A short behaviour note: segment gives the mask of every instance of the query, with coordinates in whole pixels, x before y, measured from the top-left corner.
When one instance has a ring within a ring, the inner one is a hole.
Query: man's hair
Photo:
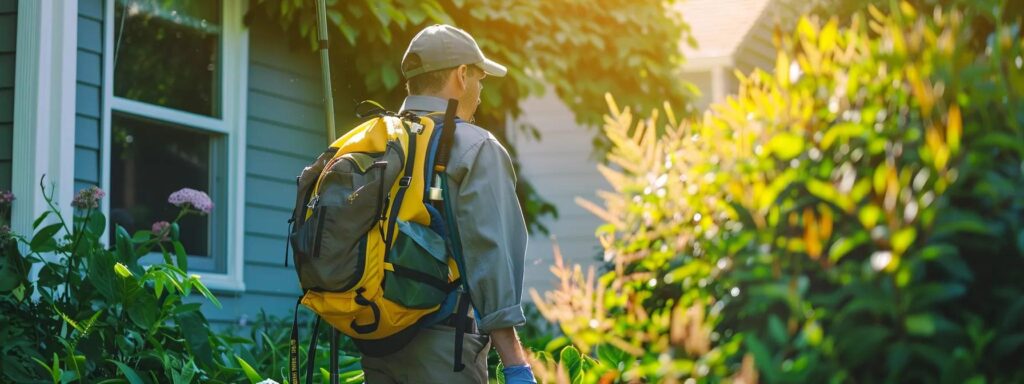
[[[423,73],[408,79],[406,85],[407,90],[409,95],[418,95],[437,92],[441,91],[450,75],[457,67],[455,68],[449,68],[433,71]]]
[[[448,79],[451,73],[459,67],[455,67],[432,71],[423,73],[408,79],[406,84],[406,88],[409,95],[419,95],[441,91]],[[483,70],[474,65],[468,65],[469,73],[483,72]]]

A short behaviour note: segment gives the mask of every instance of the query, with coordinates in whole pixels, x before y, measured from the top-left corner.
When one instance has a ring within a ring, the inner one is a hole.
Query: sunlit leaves
[[[741,74],[738,95],[712,106],[704,118],[661,121],[657,112],[641,116],[609,99],[604,134],[612,146],[610,167],[601,168],[615,191],[600,193],[603,204],[580,202],[609,223],[599,234],[608,270],[600,279],[588,278],[571,266],[557,266],[562,286],[546,295],[543,310],[578,346],[600,352],[610,346],[636,358],[611,366],[610,376],[655,381],[698,376],[719,380],[754,365],[766,382],[965,380],[981,376],[1020,380],[1011,362],[1022,324],[992,326],[1015,308],[1010,299],[1024,294],[1024,286],[1012,272],[1021,269],[1023,197],[1024,174],[1021,103],[1008,84],[1022,72],[1011,63],[1024,46],[1009,38],[1016,25],[997,29],[986,47],[978,48],[964,17],[984,17],[970,11],[939,9],[924,12],[894,1],[895,9],[865,8],[848,27],[833,18],[823,23],[809,18],[796,23],[792,36],[780,35],[775,70]],[[696,348],[704,334],[689,329],[709,329],[707,348]],[[985,348],[1003,336],[999,350]],[[1003,49],[1014,52],[999,61]],[[974,300],[975,294],[995,303]]]

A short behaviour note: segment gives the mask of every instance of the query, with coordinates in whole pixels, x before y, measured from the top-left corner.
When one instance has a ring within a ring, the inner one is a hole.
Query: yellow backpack
[[[418,116],[411,113],[395,114],[378,107],[371,118],[338,139],[297,177],[297,200],[290,222],[289,237],[295,268],[304,293],[298,301],[318,315],[307,361],[307,375],[312,373],[317,329],[321,318],[350,338],[365,355],[382,356],[397,351],[407,344],[431,315],[437,313],[446,297],[460,286],[460,249],[448,234],[455,232],[445,218],[447,208],[444,204],[445,171],[454,135],[456,101],[450,100],[447,113]],[[297,315],[292,330],[291,363],[292,383],[298,382],[297,343]],[[469,297],[460,297],[460,311],[467,307]],[[455,366],[459,371],[461,356],[455,356]]]

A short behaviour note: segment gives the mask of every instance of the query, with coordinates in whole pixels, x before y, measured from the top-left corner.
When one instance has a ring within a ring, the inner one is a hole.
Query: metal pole
[[[319,47],[320,53],[322,72],[326,125],[328,146],[336,140],[334,105],[332,92],[328,48],[328,33],[325,0],[317,0],[318,28]]]

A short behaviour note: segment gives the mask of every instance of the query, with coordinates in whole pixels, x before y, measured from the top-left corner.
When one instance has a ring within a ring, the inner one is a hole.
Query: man
[[[362,363],[368,383],[487,383],[487,356],[493,343],[505,367],[504,373],[508,383],[536,383],[514,327],[526,323],[521,304],[527,231],[515,191],[515,175],[507,150],[488,131],[467,122],[456,125],[454,141],[447,170],[450,202],[461,239],[466,270],[461,272],[466,280],[479,333],[466,333],[463,345],[465,370],[453,372],[455,328],[445,322],[425,328],[402,350],[382,358],[364,357]],[[507,68],[484,57],[475,40],[466,32],[448,25],[437,25],[425,28],[412,39],[402,62],[402,71],[407,80],[408,95],[401,110],[422,114],[446,111],[448,98],[459,100],[457,117],[470,123],[479,104],[483,78],[488,75],[499,77],[506,75]]]

